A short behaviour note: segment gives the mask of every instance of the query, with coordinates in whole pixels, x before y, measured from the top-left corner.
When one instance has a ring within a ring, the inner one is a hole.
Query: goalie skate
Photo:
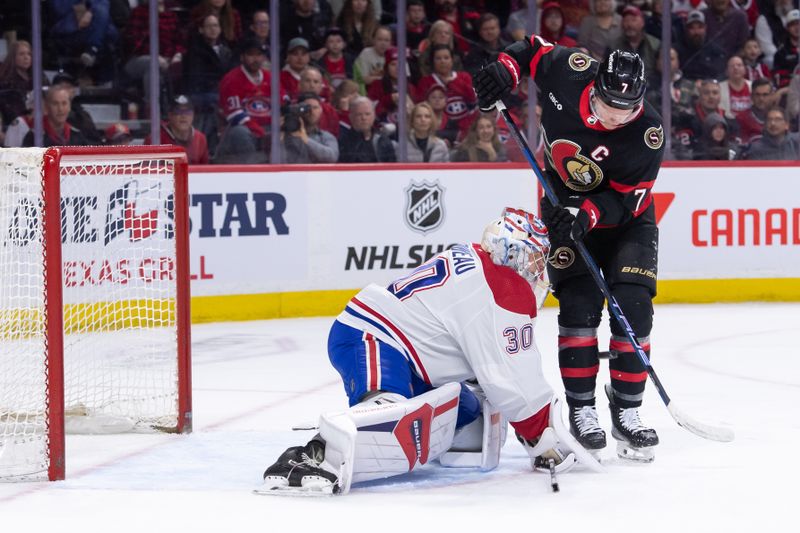
[[[613,391],[610,385],[606,383],[605,390],[608,397],[612,420],[612,436],[617,442],[617,454],[620,458],[641,463],[649,463],[654,461],[654,447],[660,443],[655,429],[646,427],[640,420],[637,408],[622,408],[614,404]]]
[[[298,496],[328,496],[338,493],[339,489],[337,476],[320,466],[324,457],[324,444],[312,441],[305,446],[298,446],[289,448],[264,472],[264,484],[252,492],[256,494],[265,495]]]

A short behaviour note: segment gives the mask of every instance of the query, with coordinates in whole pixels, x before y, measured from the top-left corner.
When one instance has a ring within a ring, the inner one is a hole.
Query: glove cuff
[[[504,52],[501,52],[498,57],[498,62],[502,64],[511,75],[513,83],[511,90],[515,89],[519,84],[521,77],[521,71],[519,65],[516,60],[509,55]]]
[[[600,219],[601,213],[599,209],[591,200],[587,199],[581,204],[580,211],[586,214],[586,230],[587,232],[593,229],[598,223]]]

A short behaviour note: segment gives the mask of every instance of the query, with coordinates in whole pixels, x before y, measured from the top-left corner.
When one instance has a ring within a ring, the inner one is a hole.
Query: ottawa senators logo
[[[575,260],[575,253],[571,248],[564,246],[560,247],[552,253],[549,259],[549,263],[556,269],[565,269],[571,266]]]
[[[568,59],[568,63],[571,68],[576,71],[581,72],[586,70],[590,67],[592,59],[585,54],[581,53],[572,53]]]
[[[660,125],[658,128],[654,127],[649,128],[645,131],[644,136],[644,140],[647,146],[652,149],[657,150],[662,146],[664,139],[663,129]]]
[[[551,164],[567,187],[573,190],[581,192],[589,191],[597,187],[602,182],[603,173],[599,166],[580,152],[581,148],[573,142],[561,139],[555,141],[551,144],[545,139],[547,148],[546,152]]]

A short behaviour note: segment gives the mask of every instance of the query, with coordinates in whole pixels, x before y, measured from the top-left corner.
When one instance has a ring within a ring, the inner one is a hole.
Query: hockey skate
[[[337,494],[339,490],[337,475],[321,467],[325,452],[324,444],[313,439],[305,446],[298,446],[289,448],[281,454],[277,461],[264,472],[264,484],[253,492],[260,494],[302,496],[316,496]]]
[[[654,461],[654,447],[660,443],[655,430],[644,425],[639,418],[638,408],[624,408],[615,406],[613,392],[610,384],[606,384],[605,391],[608,397],[612,420],[612,437],[617,441],[617,455],[621,458],[637,462],[648,463]]]
[[[582,446],[595,456],[598,456],[600,450],[606,447],[606,435],[599,423],[596,407],[592,405],[593,406],[569,407],[569,420],[570,432]]]

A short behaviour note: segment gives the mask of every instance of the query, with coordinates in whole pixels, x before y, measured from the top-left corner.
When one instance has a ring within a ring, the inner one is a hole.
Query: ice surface
[[[439,525],[450,531],[497,531],[510,528],[527,532],[649,532],[790,531],[796,522],[800,468],[794,452],[800,440],[800,354],[796,343],[800,327],[800,304],[740,304],[734,305],[657,306],[652,340],[654,365],[670,396],[695,418],[735,429],[736,441],[726,444],[702,440],[677,426],[650,385],[642,411],[643,419],[658,429],[661,439],[653,465],[636,465],[616,460],[613,441],[603,452],[606,475],[574,470],[560,477],[561,493],[550,492],[548,474],[531,472],[526,454],[512,438],[506,443],[498,470],[488,473],[430,465],[400,478],[358,486],[346,497],[288,498],[252,496],[264,470],[287,446],[305,443],[311,432],[292,432],[291,426],[315,422],[319,412],[347,405],[337,374],[328,363],[325,348],[330,318],[197,325],[193,328],[194,376],[194,433],[190,435],[142,435],[70,436],[67,440],[67,480],[59,483],[0,484],[0,524],[3,531],[129,532],[264,531],[433,531]],[[556,354],[556,310],[544,309],[537,328],[537,338],[550,382],[560,390]],[[601,421],[608,429],[610,418],[602,402]],[[600,382],[607,382],[607,372],[602,368]],[[601,347],[607,344],[608,333],[601,335]]]

